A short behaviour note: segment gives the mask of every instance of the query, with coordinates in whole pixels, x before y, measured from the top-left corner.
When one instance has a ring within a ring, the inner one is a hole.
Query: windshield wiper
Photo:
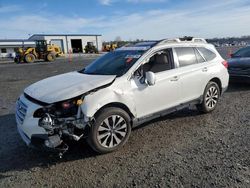
[[[81,69],[83,70],[76,71],[79,73],[84,74],[85,68]]]

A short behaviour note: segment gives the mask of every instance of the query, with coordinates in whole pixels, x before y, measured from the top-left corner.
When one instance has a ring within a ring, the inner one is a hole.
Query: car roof
[[[128,44],[124,46],[123,46],[120,48],[116,49],[116,51],[146,51],[150,49],[158,43],[160,41],[142,41],[144,42],[140,42],[133,44],[135,43],[131,44]]]
[[[156,45],[159,41],[144,41],[146,42],[141,42],[134,44],[134,46],[139,47],[143,47],[148,46],[152,47]]]
[[[250,49],[250,46],[245,46],[247,47],[240,48],[243,49]]]
[[[182,38],[166,39],[161,40],[149,41],[144,41],[133,44],[130,44],[117,49],[118,51],[121,50],[134,51],[132,50],[139,51],[146,51],[153,48],[167,47],[171,47],[190,46],[209,46],[212,44],[208,44],[206,40],[202,38],[186,37]]]

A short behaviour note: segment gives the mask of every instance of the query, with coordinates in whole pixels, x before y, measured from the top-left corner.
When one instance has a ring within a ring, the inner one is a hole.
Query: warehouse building
[[[49,44],[55,44],[59,46],[62,49],[63,53],[83,53],[84,49],[88,42],[90,42],[100,51],[102,50],[102,46],[101,35],[81,34],[34,34],[28,39],[6,39],[0,40],[0,58],[13,57],[15,56],[15,50],[20,47],[34,47],[35,45],[35,41],[38,40],[46,40],[48,45]]]
[[[90,42],[100,51],[102,50],[102,46],[101,35],[96,35],[76,34],[65,34],[67,35],[61,34],[33,34],[28,40],[34,41],[37,40],[46,40],[48,44],[55,44],[61,47],[62,51],[65,53],[80,53],[84,52],[84,49],[88,42]]]
[[[15,56],[15,50],[20,47],[31,47],[35,46],[35,42],[33,41],[26,40],[20,39],[2,39],[4,40],[0,40],[0,58],[10,58]]]

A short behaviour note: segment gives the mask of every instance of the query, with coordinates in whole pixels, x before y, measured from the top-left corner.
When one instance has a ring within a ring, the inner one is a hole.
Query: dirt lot
[[[186,109],[169,115],[163,118],[155,120],[136,129],[132,133],[128,143],[119,151],[105,155],[97,155],[83,142],[72,146],[69,152],[61,159],[54,155],[29,149],[22,141],[16,130],[14,114],[14,103],[25,87],[34,82],[46,77],[74,70],[78,70],[90,62],[90,59],[83,59],[79,58],[70,63],[60,60],[54,63],[45,63],[20,65],[10,64],[0,65],[0,187],[74,187],[78,186],[85,187],[250,187],[250,85],[242,84],[231,84],[228,90],[222,98],[218,107],[212,114],[203,115],[198,113],[195,109],[191,110]]]

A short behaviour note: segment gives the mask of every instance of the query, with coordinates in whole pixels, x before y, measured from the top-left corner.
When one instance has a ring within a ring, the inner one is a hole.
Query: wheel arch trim
[[[223,90],[222,86],[222,82],[221,81],[218,77],[215,77],[213,78],[207,83],[212,82],[216,82],[214,83],[218,84],[220,91],[220,95],[221,95]]]
[[[118,102],[112,102],[110,103],[109,103],[103,106],[99,109],[98,109],[94,115],[94,117],[102,110],[109,107],[114,107],[119,108],[125,111],[130,117],[132,120],[134,117],[134,115],[126,105],[122,103]]]

